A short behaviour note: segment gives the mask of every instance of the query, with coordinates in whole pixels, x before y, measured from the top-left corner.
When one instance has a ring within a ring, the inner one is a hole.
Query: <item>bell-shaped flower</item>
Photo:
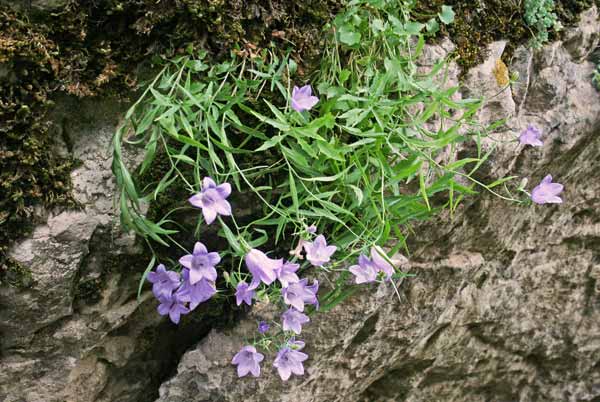
[[[325,237],[322,235],[318,235],[313,242],[304,241],[304,249],[306,252],[306,256],[307,260],[311,262],[312,265],[317,266],[322,266],[326,263],[330,261],[331,255],[336,251],[337,247],[335,246],[328,246]]]
[[[267,285],[269,285],[277,279],[277,271],[280,270],[283,264],[283,259],[274,260],[270,258],[260,250],[252,249],[245,255],[245,262],[250,272],[253,276],[252,280],[252,284],[257,286],[261,281]]]
[[[183,256],[179,260],[180,264],[189,270],[189,279],[191,284],[193,285],[203,279],[215,282],[217,278],[217,272],[214,266],[219,263],[221,259],[218,253],[214,252],[208,252],[206,247],[200,242],[196,242],[194,247],[193,254]]]
[[[532,201],[538,204],[555,203],[562,203],[563,201],[558,195],[563,191],[564,187],[562,184],[556,183],[552,183],[552,175],[547,175],[541,182],[541,183],[532,190],[531,197]]]
[[[189,307],[190,311],[195,309],[200,304],[212,298],[216,293],[216,288],[214,282],[204,278],[194,284],[189,281],[191,270],[183,268],[182,274],[184,281],[180,291],[180,299],[190,303]]]
[[[167,270],[163,264],[159,264],[156,269],[156,272],[149,272],[147,276],[147,280],[153,284],[152,290],[156,298],[166,297],[170,296],[172,292],[180,286],[180,277],[179,273],[172,271]]]
[[[189,198],[189,202],[194,206],[202,209],[203,216],[207,224],[211,224],[215,220],[218,215],[230,216],[232,212],[230,204],[226,199],[231,193],[231,185],[228,183],[224,183],[217,186],[213,179],[208,176],[203,179],[201,192]]]
[[[373,264],[379,272],[383,272],[386,280],[390,280],[392,276],[395,272],[394,266],[389,262],[387,255],[380,246],[373,246],[371,249],[371,260]]]
[[[318,307],[317,290],[318,292],[318,282],[315,280],[313,285],[308,286],[308,279],[303,279],[298,282],[291,283],[286,287],[282,289],[283,298],[285,303],[294,307],[297,311],[304,312],[304,304],[312,304]]]
[[[291,283],[297,282],[300,280],[296,273],[300,266],[299,264],[292,263],[286,261],[281,268],[276,271],[277,277],[283,287],[287,287]]]
[[[282,326],[284,331],[292,331],[299,335],[301,332],[302,325],[311,322],[309,318],[305,313],[300,312],[293,308],[290,308],[284,312],[281,317],[282,319]]]
[[[286,346],[279,351],[274,361],[273,366],[277,368],[279,374],[282,380],[286,381],[290,378],[291,374],[302,375],[304,374],[303,362],[308,359],[308,355],[304,353]]]
[[[235,296],[236,296],[236,303],[239,307],[244,301],[249,307],[252,303],[252,300],[256,294],[255,290],[257,285],[249,285],[244,281],[242,281],[237,284]]]
[[[173,323],[178,324],[180,320],[180,316],[188,313],[191,311],[186,307],[181,292],[175,292],[167,297],[160,297],[160,303],[157,309],[159,314],[163,316],[168,314],[170,319]]]
[[[255,377],[258,377],[260,374],[260,367],[259,363],[264,360],[264,355],[258,352],[255,347],[251,346],[245,346],[232,358],[232,364],[237,365],[237,371],[238,377],[243,377],[250,373]]]
[[[358,265],[354,265],[349,268],[349,270],[355,277],[355,283],[358,284],[374,282],[377,278],[378,270],[376,266],[372,262],[369,258],[361,254],[358,259]]]
[[[524,145],[539,146],[544,145],[540,138],[542,134],[540,130],[535,126],[530,124],[524,131],[520,134],[519,139],[520,144]]]
[[[313,107],[319,102],[319,98],[312,95],[312,89],[310,85],[306,85],[300,88],[294,86],[292,93],[291,104],[292,108],[298,112],[309,110]]]

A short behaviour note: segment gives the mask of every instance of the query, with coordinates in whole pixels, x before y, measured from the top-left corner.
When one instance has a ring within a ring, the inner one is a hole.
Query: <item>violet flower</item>
[[[189,307],[191,312],[200,304],[210,299],[216,294],[216,288],[214,282],[208,280],[204,278],[192,285],[189,280],[191,270],[183,268],[182,274],[184,281],[182,286],[180,289],[180,299],[190,303]]]
[[[211,281],[216,281],[217,277],[217,272],[214,266],[219,263],[221,259],[218,253],[214,252],[209,253],[203,243],[199,242],[196,242],[194,247],[193,254],[184,256],[179,259],[179,263],[190,270],[189,275],[190,283],[193,285],[203,279]]]
[[[316,225],[312,224],[306,228],[306,231],[310,234],[315,234],[317,230],[317,229]]]
[[[159,264],[156,269],[156,272],[149,272],[147,276],[147,280],[153,284],[152,290],[156,298],[166,297],[170,296],[172,292],[180,286],[180,277],[179,273],[172,271],[167,270],[163,264]]]
[[[536,127],[531,124],[520,134],[519,138],[520,144],[524,145],[539,146],[544,145],[540,138],[542,134],[540,130]]]
[[[277,279],[278,279],[283,287],[287,287],[291,283],[297,282],[300,280],[296,273],[300,266],[299,264],[292,263],[286,261],[280,269],[276,270]]]
[[[257,285],[256,286],[248,285],[244,280],[238,283],[236,290],[236,304],[239,306],[244,302],[251,307],[252,301],[256,293],[255,290]]]
[[[264,334],[270,329],[270,325],[266,322],[264,321],[260,321],[258,327],[258,331],[260,334]]]
[[[182,296],[178,291],[167,297],[162,297],[159,299],[161,303],[157,309],[159,314],[163,316],[168,314],[170,318],[173,323],[178,324],[180,320],[180,316],[188,313],[191,311],[186,307]]]
[[[211,224],[215,220],[217,215],[231,216],[231,207],[229,203],[226,199],[231,193],[231,185],[228,183],[224,183],[217,186],[213,179],[209,177],[204,177],[202,184],[202,188],[201,192],[189,198],[189,202],[194,206],[202,209],[203,216],[207,224]]]
[[[282,314],[282,326],[284,331],[290,331],[290,330],[299,335],[301,332],[302,325],[308,323],[310,320],[308,316],[304,313],[300,312],[293,308],[290,308]]]
[[[292,108],[298,112],[309,110],[319,102],[319,98],[315,96],[312,96],[312,89],[310,85],[306,85],[300,88],[294,86],[292,93],[291,104]]]
[[[304,353],[289,347],[283,347],[278,353],[274,361],[273,366],[276,367],[280,376],[283,381],[287,381],[290,377],[292,373],[298,375],[303,375],[304,371],[303,362],[308,359],[308,355]]]
[[[394,266],[389,262],[387,258],[387,254],[378,246],[372,246],[371,249],[371,260],[373,264],[377,269],[379,271],[384,273],[386,280],[390,280],[392,276],[395,272]]]
[[[563,201],[558,195],[563,191],[564,187],[562,184],[556,183],[552,183],[552,175],[547,175],[541,182],[541,183],[532,190],[531,197],[532,201],[538,204],[555,203],[562,203]]]
[[[304,312],[304,304],[314,304],[318,309],[318,300],[316,295],[318,290],[318,281],[314,281],[313,285],[309,286],[307,285],[308,281],[307,279],[303,279],[298,282],[292,283],[282,289],[282,294],[285,303],[294,307],[297,311]]]
[[[306,258],[310,261],[312,265],[317,266],[321,266],[330,261],[331,255],[336,251],[337,247],[335,246],[328,246],[324,236],[319,234],[313,242],[304,242],[304,249],[306,252]]]
[[[355,283],[358,284],[374,282],[376,280],[378,271],[376,267],[369,258],[362,254],[358,257],[358,265],[354,265],[349,268],[349,270],[355,277]]]
[[[245,259],[246,265],[253,276],[252,280],[252,284],[257,286],[260,281],[269,286],[277,277],[277,271],[280,270],[283,264],[283,259],[274,260],[270,258],[260,250],[252,249],[246,254]]]
[[[255,347],[251,346],[245,346],[232,358],[232,364],[237,365],[237,371],[238,377],[243,377],[250,373],[255,377],[258,377],[260,374],[260,367],[259,363],[264,360],[264,355],[258,352]]]

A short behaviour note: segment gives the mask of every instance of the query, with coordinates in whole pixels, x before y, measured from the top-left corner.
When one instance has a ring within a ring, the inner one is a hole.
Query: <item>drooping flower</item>
[[[313,266],[322,266],[326,263],[330,261],[331,255],[336,251],[337,247],[335,246],[328,246],[325,237],[322,235],[318,235],[313,242],[304,242],[304,248],[306,252],[306,256]]]
[[[378,271],[376,266],[372,262],[369,258],[362,254],[358,257],[358,265],[354,265],[349,268],[349,270],[355,277],[355,283],[358,284],[374,282],[376,280]]]
[[[302,325],[307,323],[310,321],[309,317],[305,314],[296,310],[292,307],[285,311],[282,315],[282,326],[284,331],[292,331],[296,333],[296,334],[300,334],[301,332]]]
[[[217,215],[231,216],[231,207],[229,203],[226,199],[231,193],[231,185],[228,183],[224,183],[217,186],[213,179],[208,176],[203,179],[201,192],[193,196],[188,201],[194,206],[202,209],[203,216],[207,224],[211,224],[215,220]]]
[[[520,134],[519,138],[520,144],[525,145],[538,146],[542,146],[543,142],[540,139],[542,132],[538,128],[531,124]]]
[[[389,262],[387,258],[387,254],[378,246],[373,246],[371,249],[371,260],[373,264],[377,269],[378,271],[383,272],[387,280],[391,279],[392,275],[395,273],[394,266]]]
[[[212,298],[216,293],[216,288],[214,282],[211,281],[204,278],[192,285],[189,280],[190,276],[190,270],[185,268],[182,270],[182,276],[184,280],[183,284],[180,290],[180,299],[191,304],[189,305],[190,311],[195,309],[200,304]]]
[[[255,377],[258,377],[260,374],[260,367],[259,363],[264,360],[264,355],[258,352],[255,347],[251,346],[245,346],[232,358],[232,364],[237,365],[237,371],[238,377],[243,377],[250,373]]]
[[[189,279],[191,284],[193,285],[203,279],[211,281],[216,281],[217,277],[217,272],[214,266],[219,263],[221,259],[218,253],[214,252],[209,252],[202,242],[196,242],[194,247],[193,254],[186,255],[180,258],[179,261],[181,265],[189,269]]]
[[[283,264],[283,259],[274,260],[270,258],[260,250],[252,249],[246,254],[245,259],[246,265],[253,276],[252,283],[257,285],[261,281],[267,285],[269,285],[277,279],[277,271],[280,270]]]
[[[244,281],[238,283],[236,290],[236,303],[239,307],[244,301],[249,307],[252,303],[252,300],[256,293],[255,290],[257,285],[253,286],[253,284],[249,285]]]
[[[310,85],[306,85],[300,88],[294,86],[292,93],[291,104],[292,108],[298,112],[309,110],[319,102],[319,98],[315,96],[312,96],[312,89]]]
[[[176,272],[167,270],[163,264],[159,264],[156,269],[156,272],[150,272],[147,276],[147,280],[153,284],[153,292],[156,298],[166,297],[170,296],[172,292],[180,286],[180,275]]]
[[[552,183],[552,175],[547,175],[541,182],[541,183],[532,190],[531,197],[532,201],[538,204],[553,203],[562,203],[563,201],[558,195],[563,191],[564,187],[562,184],[556,183]]]
[[[280,376],[283,381],[287,381],[290,377],[292,373],[298,375],[303,375],[304,371],[303,362],[308,359],[308,355],[304,353],[286,346],[279,351],[274,361],[273,366],[276,367]]]
[[[258,326],[258,331],[260,334],[264,334],[265,333],[270,329],[270,325],[266,322],[265,321],[261,321]]]
[[[297,282],[300,280],[296,273],[300,266],[299,264],[292,263],[286,261],[281,268],[276,271],[277,277],[283,287],[287,287],[291,283]]]
[[[318,307],[318,300],[316,295],[318,290],[318,281],[314,281],[313,285],[309,286],[307,285],[308,281],[307,279],[303,279],[298,282],[291,283],[286,287],[282,289],[282,293],[285,303],[294,307],[297,311],[304,312],[304,304],[312,304]]]
[[[178,324],[180,320],[180,316],[189,313],[190,311],[185,305],[182,295],[178,292],[175,292],[167,297],[162,297],[159,299],[160,303],[157,309],[159,314],[163,316],[168,314],[170,318],[173,323]]]

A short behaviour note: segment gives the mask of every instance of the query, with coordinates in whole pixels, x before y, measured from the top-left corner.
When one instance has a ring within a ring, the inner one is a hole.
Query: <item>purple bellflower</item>
[[[373,246],[371,249],[371,260],[373,264],[377,269],[379,271],[384,273],[386,280],[390,280],[392,276],[395,273],[394,266],[388,261],[386,252],[378,246]]]
[[[260,367],[259,363],[264,360],[264,355],[258,352],[255,347],[251,346],[245,346],[232,358],[232,364],[237,365],[237,369],[238,377],[243,377],[250,373],[255,377],[258,377],[260,374]]]
[[[184,281],[180,291],[180,300],[190,303],[189,307],[190,311],[195,309],[200,304],[210,299],[216,294],[215,283],[204,278],[192,285],[189,280],[191,270],[183,268],[182,274]]]
[[[309,318],[305,313],[300,312],[293,308],[290,308],[282,314],[282,318],[283,328],[284,331],[290,331],[290,330],[299,335],[301,332],[302,325],[311,322]]]
[[[255,290],[258,284],[252,285],[254,284],[248,285],[244,280],[238,283],[236,290],[236,303],[239,307],[244,301],[247,305],[251,306],[253,297],[255,296]]]
[[[304,353],[286,346],[279,351],[274,361],[273,366],[276,367],[280,376],[283,381],[287,381],[290,377],[292,373],[298,375],[303,375],[304,371],[303,362],[308,359],[308,355]]]
[[[313,285],[309,286],[307,285],[308,281],[307,279],[303,279],[298,282],[292,283],[282,289],[282,293],[285,303],[294,307],[297,311],[304,312],[304,304],[314,304],[318,309],[318,301],[317,297],[318,285],[318,281],[314,281]]]
[[[562,203],[563,201],[558,195],[563,191],[564,187],[562,184],[556,183],[552,183],[552,175],[547,175],[541,182],[541,183],[532,190],[531,197],[532,201],[538,204],[555,203]]]
[[[298,112],[309,110],[313,107],[319,102],[319,98],[315,96],[312,96],[312,89],[310,85],[306,85],[300,88],[295,85],[292,92],[291,105],[294,110]]]
[[[201,192],[189,198],[189,202],[195,207],[201,208],[205,220],[207,224],[211,224],[215,220],[217,215],[230,216],[232,212],[230,204],[226,199],[231,194],[231,185],[228,183],[224,183],[217,186],[213,179],[209,177],[204,177],[202,184],[202,188]]]
[[[315,234],[317,230],[317,228],[315,224],[312,224],[306,228],[306,231],[310,234]]]
[[[520,144],[525,145],[538,146],[542,146],[543,143],[540,138],[542,134],[540,130],[536,127],[531,124],[520,134],[519,139]]]
[[[270,329],[270,325],[266,322],[264,321],[260,321],[258,327],[258,331],[260,334],[264,334]]]
[[[211,281],[216,281],[217,277],[217,272],[214,266],[219,263],[221,259],[218,253],[214,252],[208,252],[206,247],[200,242],[196,242],[194,247],[193,254],[186,255],[180,258],[179,261],[182,266],[189,269],[189,276],[190,284],[194,285],[201,280],[204,279]]]
[[[317,266],[322,266],[326,263],[330,261],[331,255],[336,251],[337,247],[335,246],[328,246],[325,237],[319,234],[313,242],[304,242],[304,248],[306,252],[306,258],[310,261],[312,265]]]
[[[153,284],[153,292],[156,298],[166,297],[170,297],[173,291],[180,286],[180,277],[179,273],[172,271],[168,271],[163,264],[159,264],[156,269],[156,272],[150,272],[147,276],[147,280]]]
[[[180,320],[180,316],[188,313],[191,311],[185,306],[185,302],[180,292],[178,291],[167,297],[162,297],[159,299],[161,303],[157,309],[159,314],[163,316],[168,314],[170,318],[173,323],[178,324]]]
[[[280,282],[282,287],[286,287],[291,283],[299,282],[299,278],[296,273],[300,266],[301,265],[289,262],[285,262],[281,267],[281,268],[276,271],[277,278]]]
[[[355,283],[358,284],[374,282],[377,278],[378,271],[376,266],[372,262],[369,258],[362,254],[358,257],[358,265],[354,265],[349,268],[349,270],[355,277]]]
[[[253,276],[252,281],[253,286],[257,286],[261,281],[267,285],[269,285],[277,279],[277,273],[282,267],[283,263],[283,259],[274,260],[270,258],[260,250],[252,249],[246,254],[245,259],[246,265]]]

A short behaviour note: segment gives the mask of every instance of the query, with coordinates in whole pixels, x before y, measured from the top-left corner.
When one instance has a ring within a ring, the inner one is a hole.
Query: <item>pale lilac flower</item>
[[[312,96],[312,89],[310,85],[306,85],[300,88],[294,86],[292,93],[291,104],[292,108],[298,112],[309,110],[319,102],[319,98],[315,96]]]
[[[193,285],[202,279],[205,279],[211,281],[216,281],[217,277],[217,272],[214,266],[219,263],[221,259],[218,253],[214,252],[208,252],[206,247],[200,242],[196,242],[194,247],[193,254],[183,256],[179,259],[179,263],[190,270],[189,275],[190,283]]]
[[[280,282],[283,287],[287,287],[291,283],[297,282],[300,280],[296,273],[300,266],[301,265],[289,262],[285,262],[280,269],[276,270],[277,278]]]
[[[191,311],[185,306],[185,302],[178,291],[167,297],[162,297],[159,299],[160,303],[157,309],[159,314],[163,316],[168,314],[170,318],[173,323],[178,324],[180,320],[180,316],[188,313]]]
[[[215,283],[204,278],[192,285],[189,280],[190,274],[190,270],[184,268],[182,272],[182,276],[184,280],[182,287],[180,289],[180,299],[190,303],[190,311],[195,309],[200,304],[212,298],[216,293]]]
[[[539,146],[544,145],[540,138],[542,134],[540,130],[536,127],[531,124],[520,134],[519,138],[520,144],[524,145]]]
[[[264,355],[258,352],[255,347],[251,346],[245,346],[232,358],[232,364],[237,365],[237,371],[238,377],[243,377],[250,373],[255,377],[258,377],[260,374],[260,367],[259,363],[263,361]]]
[[[296,334],[300,334],[301,332],[302,325],[308,323],[310,320],[308,316],[304,313],[300,312],[293,308],[289,308],[288,310],[283,313],[281,317],[284,331],[292,331],[296,333]]]
[[[387,254],[378,246],[372,246],[371,249],[371,260],[373,264],[377,269],[378,271],[383,272],[387,280],[391,279],[392,275],[395,273],[394,266],[389,262],[387,258]]]
[[[274,260],[270,258],[260,250],[252,249],[246,254],[245,259],[246,264],[253,277],[251,283],[257,285],[261,281],[267,285],[269,285],[277,279],[277,271],[283,266],[283,259]]]
[[[309,234],[315,234],[317,230],[317,229],[316,225],[313,224],[309,226],[308,225],[307,229],[306,229]]]
[[[188,200],[194,206],[202,209],[203,216],[207,224],[211,224],[215,220],[217,215],[231,216],[231,207],[229,203],[226,199],[231,193],[231,185],[228,183],[224,183],[217,186],[213,179],[209,177],[204,177],[202,184],[202,188],[201,192],[193,196]]]
[[[361,254],[358,259],[358,265],[354,265],[349,268],[349,270],[355,277],[355,283],[358,284],[374,282],[377,277],[378,270],[369,258]]]
[[[552,175],[547,175],[541,182],[541,183],[532,190],[531,197],[532,201],[538,204],[553,203],[562,203],[563,201],[558,195],[563,191],[564,187],[562,184],[556,183],[552,183]]]
[[[295,337],[292,337],[287,343],[288,347],[295,350],[301,350],[305,347],[305,343],[301,340],[296,340]]]
[[[336,251],[337,247],[335,246],[328,246],[325,237],[319,234],[313,242],[304,242],[304,248],[306,252],[306,256],[313,266],[321,266],[330,261],[331,255]]]
[[[180,275],[176,272],[167,270],[163,264],[159,264],[156,269],[156,272],[149,272],[147,276],[147,280],[153,284],[153,292],[156,298],[166,297],[170,296],[172,292],[180,286]]]
[[[264,334],[270,329],[270,325],[266,322],[265,321],[261,321],[258,326],[258,331],[260,334]]]
[[[283,381],[287,381],[290,377],[292,373],[298,375],[303,375],[304,371],[303,362],[308,359],[308,355],[304,353],[289,347],[283,347],[278,353],[274,361],[273,366],[276,367],[280,376]]]
[[[243,302],[250,306],[255,295],[255,290],[257,286],[249,285],[244,281],[238,283],[236,290],[236,303],[239,307]]]
[[[308,281],[307,279],[303,279],[298,282],[292,283],[282,289],[282,294],[285,303],[292,306],[303,313],[305,304],[312,304],[318,307],[318,300],[316,295],[318,290],[318,282],[315,280],[312,286],[307,285]]]

